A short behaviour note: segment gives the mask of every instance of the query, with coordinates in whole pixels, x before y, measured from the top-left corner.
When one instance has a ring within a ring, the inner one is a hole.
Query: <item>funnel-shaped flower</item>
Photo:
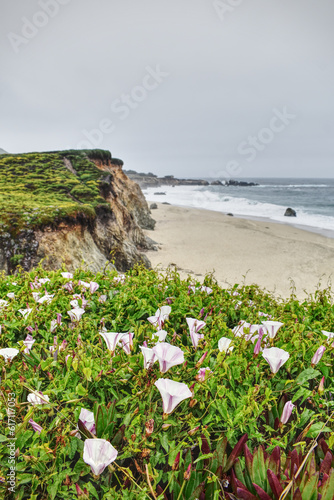
[[[80,412],[79,419],[85,426],[87,430],[94,434],[96,433],[96,430],[94,417],[94,413],[89,410],[82,408]],[[80,433],[77,433],[77,436],[80,437]]]
[[[38,433],[39,435],[43,429],[41,426],[32,419],[29,419],[29,423],[30,423],[34,431]]]
[[[324,330],[322,330],[323,335],[325,335],[327,337],[328,341],[334,338],[334,334],[333,332],[329,332]]]
[[[153,349],[143,346],[138,347],[140,348],[144,358],[144,368],[147,369],[151,367],[157,359],[153,351]]]
[[[98,302],[102,304],[103,303],[105,303],[107,299],[107,295],[101,295],[98,300]]]
[[[80,280],[78,281],[78,285],[82,287],[82,288],[86,288],[86,289],[90,288],[90,283]]]
[[[62,272],[61,274],[63,278],[68,279],[73,279],[73,274],[69,272]]]
[[[15,293],[11,292],[9,292],[8,294],[7,292],[7,297],[11,299],[15,299]]]
[[[290,356],[288,352],[282,349],[275,347],[271,347],[273,348],[265,348],[262,353],[263,356],[268,363],[269,363],[272,373],[277,373],[280,367],[288,360]]]
[[[277,332],[280,327],[284,325],[285,324],[277,321],[263,321],[262,323],[265,327],[267,330],[269,338],[272,339],[275,337]]]
[[[157,310],[154,316],[152,316],[147,318],[150,323],[154,326],[155,326],[157,330],[161,330],[163,327],[165,321],[169,319],[169,315],[171,312],[171,307],[169,306],[163,306]]]
[[[51,319],[50,328],[50,332],[53,333],[54,333],[57,328],[58,324],[57,325],[57,321],[58,320],[54,319],[52,321]]]
[[[324,346],[320,346],[315,353],[311,361],[311,364],[314,365],[318,364],[318,363],[321,359],[326,349],[326,347]]]
[[[32,292],[33,299],[37,302],[38,301],[40,297],[40,293],[36,292]]]
[[[157,387],[160,392],[163,402],[163,412],[166,414],[170,414],[175,408],[179,403],[188,398],[192,397],[192,393],[186,384],[173,381],[174,380],[160,378],[155,382],[155,386]]]
[[[251,327],[251,324],[246,322],[246,321],[243,320],[239,322],[237,326],[232,329],[232,331],[236,337],[240,337],[245,335],[247,333],[243,330]]]
[[[70,317],[72,322],[79,322],[82,316],[85,312],[85,310],[81,308],[75,308],[67,312]]]
[[[24,353],[29,354],[29,353],[31,349],[33,344],[34,344],[35,340],[30,334],[28,334],[23,342],[23,343],[26,347],[26,350],[25,348]]]
[[[289,401],[285,403],[282,414],[280,418],[280,422],[283,424],[286,424],[290,417],[293,409],[296,406],[292,404],[292,401]]]
[[[120,341],[123,334],[124,333],[109,332],[102,330],[99,333],[104,339],[107,345],[108,350],[109,350],[113,353],[115,352],[116,348],[116,347]]]
[[[90,282],[89,285],[89,289],[91,294],[92,294],[96,291],[98,290],[99,286],[99,284],[95,282]]]
[[[64,287],[68,292],[72,293],[73,291],[73,284],[71,281],[63,285],[63,289]]]
[[[152,340],[156,342],[164,342],[167,335],[167,331],[163,330],[157,330],[157,332],[152,334]]]
[[[100,475],[109,464],[113,462],[116,458],[118,454],[117,450],[107,441],[104,439],[97,439],[86,439],[84,445],[83,458],[84,462],[90,465],[92,472],[96,475]]]
[[[203,328],[206,324],[204,321],[202,321],[192,318],[186,318],[189,330],[192,343],[194,348],[197,349],[198,344],[200,339],[204,339],[204,334],[198,334],[199,330]]]
[[[120,339],[120,340],[122,347],[126,354],[130,355],[133,344],[133,340],[134,334],[135,333],[129,332],[125,333],[122,333]]]
[[[20,352],[18,349],[12,348],[2,348],[4,349],[0,349],[0,355],[4,357],[6,361],[10,361]]]
[[[0,299],[0,309],[4,308],[8,305],[8,301],[3,299]]]
[[[54,296],[54,294],[51,295],[47,294],[37,300],[37,302],[43,304],[41,303],[47,302],[45,303],[50,304],[52,300],[52,299]]]
[[[214,372],[208,367],[205,368],[200,368],[197,375],[196,374],[196,379],[200,382],[204,382],[207,377]]]
[[[182,350],[178,347],[168,344],[170,343],[161,342],[154,346],[152,350],[159,362],[160,368],[161,373],[165,373],[173,366],[181,364],[184,362],[184,354]]]
[[[19,311],[22,315],[24,319],[26,319],[32,311],[32,308],[29,308],[25,309],[19,309]]]
[[[218,347],[220,352],[224,352],[228,353],[232,352],[233,348],[234,347],[230,347],[232,340],[225,337],[222,337],[218,342]]]
[[[42,284],[44,284],[50,281],[50,279],[48,278],[42,278],[38,279],[38,282]]]
[[[34,393],[30,393],[27,398],[27,401],[31,403],[33,405],[47,404],[48,401],[49,403],[49,396],[47,395],[43,395],[42,391],[38,393],[42,396],[40,397]]]

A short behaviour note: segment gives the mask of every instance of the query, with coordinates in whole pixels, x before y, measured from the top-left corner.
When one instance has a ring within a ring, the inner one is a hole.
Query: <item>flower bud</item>
[[[154,421],[155,420],[151,419],[147,421],[145,425],[146,431],[146,437],[148,437],[153,433],[154,429]]]
[[[291,401],[289,401],[285,403],[282,414],[280,420],[280,421],[283,425],[286,424],[290,417],[293,409],[296,406],[294,405],[293,405]]]
[[[321,396],[324,392],[324,385],[325,377],[323,376],[320,382],[318,389],[318,392]]]
[[[180,458],[180,453],[179,451],[176,457],[172,466],[172,469],[173,471],[178,470],[179,466]]]
[[[187,469],[184,474],[184,480],[187,481],[190,479],[191,473],[191,468],[192,464],[190,463]]]

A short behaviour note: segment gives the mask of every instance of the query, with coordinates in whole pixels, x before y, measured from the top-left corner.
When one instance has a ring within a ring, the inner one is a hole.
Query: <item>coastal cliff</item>
[[[120,271],[126,271],[139,262],[149,267],[150,263],[143,251],[152,249],[152,245],[145,236],[142,229],[153,229],[155,222],[151,217],[149,208],[139,186],[125,175],[122,169],[123,161],[112,158],[110,152],[101,150],[91,150],[83,151],[72,150],[66,151],[12,155],[7,154],[0,156],[0,269],[11,274],[19,264],[24,270],[30,270],[41,262],[46,269],[57,269],[65,263],[67,270],[71,271],[83,264],[95,273],[111,262]]]

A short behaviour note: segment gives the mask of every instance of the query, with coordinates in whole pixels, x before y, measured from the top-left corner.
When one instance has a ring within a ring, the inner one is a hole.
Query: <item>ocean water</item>
[[[262,218],[276,222],[289,224],[323,234],[329,237],[334,237],[334,179],[288,179],[262,178],[260,179],[247,179],[247,182],[256,182],[260,185],[251,187],[233,186],[162,186],[158,188],[148,188],[143,191],[147,201],[167,202],[179,206],[199,208],[233,214],[238,217],[253,218]],[[297,217],[285,217],[284,214],[287,207],[293,208],[297,213]],[[155,192],[164,192],[166,195],[156,195]]]

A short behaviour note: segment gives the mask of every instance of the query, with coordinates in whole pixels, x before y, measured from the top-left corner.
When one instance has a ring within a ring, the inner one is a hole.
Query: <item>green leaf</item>
[[[331,432],[333,431],[329,428],[325,426],[324,428],[323,426],[324,424],[320,422],[316,422],[318,423],[314,423],[310,428],[306,436],[307,437],[315,438],[321,432]]]
[[[305,383],[307,381],[315,378],[322,374],[321,373],[321,372],[312,368],[308,368],[308,369],[303,370],[298,376],[296,379],[296,383],[299,385],[301,385]]]
[[[210,458],[212,458],[214,454],[212,453],[207,453],[209,454],[202,455],[193,462],[195,464],[200,461]]]
[[[76,388],[76,393],[80,396],[86,396],[88,392],[87,389],[84,388],[82,384],[78,384]]]

